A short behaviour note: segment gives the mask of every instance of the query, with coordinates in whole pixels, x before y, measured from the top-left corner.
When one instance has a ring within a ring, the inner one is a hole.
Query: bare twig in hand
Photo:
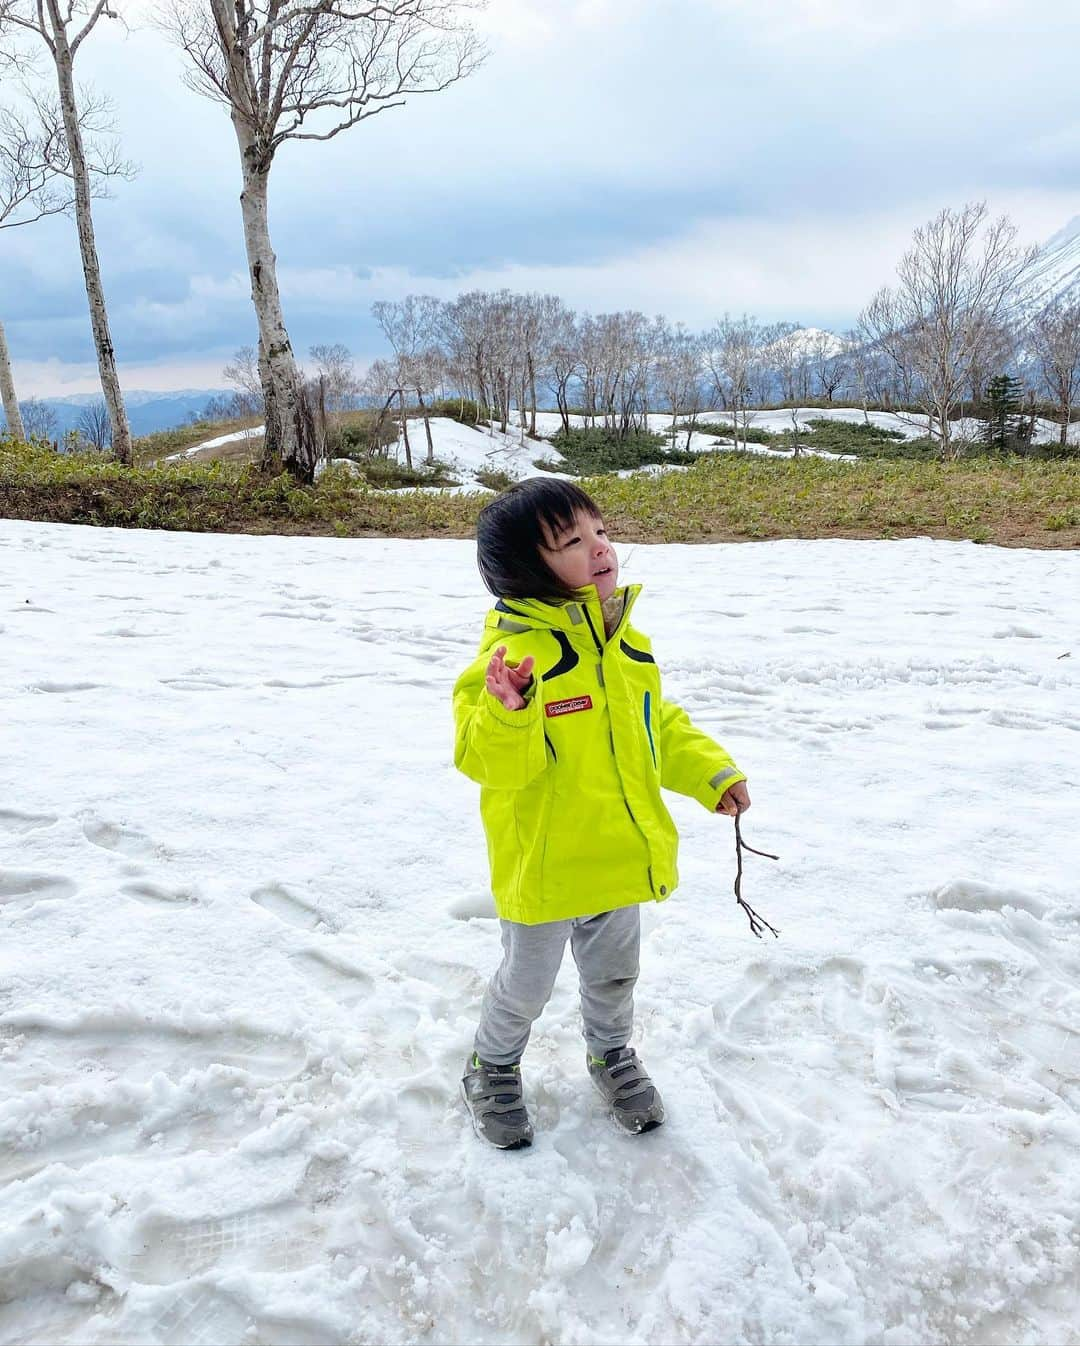
[[[745,850],[757,855],[775,860],[780,858],[776,855],[758,850],[745,843],[742,839],[738,812],[734,819],[735,826],[737,869],[734,885],[735,898],[747,914],[752,932],[761,939],[763,930],[767,929],[778,938],[779,932],[753,910],[741,895],[741,883],[743,870],[741,853]]]

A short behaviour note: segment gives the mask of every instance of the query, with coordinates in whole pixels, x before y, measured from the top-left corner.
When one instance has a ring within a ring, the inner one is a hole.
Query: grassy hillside
[[[841,463],[815,458],[786,459],[736,454],[709,455],[683,470],[658,475],[583,479],[606,513],[615,536],[626,541],[704,541],[827,536],[882,538],[922,535],[1019,546],[1070,547],[1080,546],[1080,473],[1075,462],[979,459],[950,463],[871,459]],[[313,488],[299,486],[285,475],[267,480],[246,464],[180,461],[127,470],[97,455],[62,455],[0,439],[0,516],[58,522],[191,530],[340,535],[469,536],[485,496],[426,490],[393,493],[377,490],[342,468],[330,469]]]

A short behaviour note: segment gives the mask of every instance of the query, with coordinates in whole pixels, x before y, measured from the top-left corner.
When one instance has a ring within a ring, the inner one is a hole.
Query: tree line
[[[1036,248],[1023,248],[1008,217],[991,218],[984,203],[940,214],[915,232],[892,287],[882,287],[843,336],[786,322],[762,323],[749,316],[726,317],[703,332],[635,311],[601,314],[577,313],[556,295],[471,291],[447,301],[420,294],[374,304],[372,311],[390,350],[360,375],[343,345],[311,347],[316,383],[334,408],[365,404],[386,415],[395,401],[410,467],[407,401],[425,420],[429,459],[432,440],[426,414],[432,400],[458,396],[475,404],[482,418],[506,433],[514,419],[522,434],[536,435],[538,408],[554,405],[568,433],[574,416],[619,437],[647,428],[650,413],[670,414],[673,437],[681,423],[690,433],[701,415],[721,411],[744,446],[755,407],[832,400],[860,404],[868,421],[871,407],[918,413],[946,459],[960,452],[954,423],[965,413],[982,415],[996,448],[1022,447],[1033,431],[1036,405],[1052,411],[1064,446],[1080,386],[1080,299],[1040,293],[1046,260]],[[225,371],[255,412],[260,390],[254,353],[249,347]]]
[[[285,142],[327,141],[416,94],[442,91],[474,72],[486,53],[466,17],[475,0],[168,0],[154,9],[154,20],[186,56],[188,87],[220,104],[232,120],[240,162],[242,224],[258,334],[257,360],[266,419],[265,464],[282,464],[301,480],[311,480],[320,450],[317,421],[286,328],[269,228],[268,187],[277,152]],[[114,128],[101,117],[108,107],[75,85],[76,58],[106,20],[123,22],[125,0],[0,0],[0,71],[19,82],[20,108],[0,108],[0,227],[21,226],[58,211],[71,212],[76,224],[93,338],[113,452],[122,462],[131,462],[131,438],[120,385],[94,231],[92,199],[121,168],[107,153],[95,156],[93,138]],[[6,342],[0,339],[0,383],[10,432],[23,437]],[[46,91],[38,78],[35,57],[51,66],[56,92]]]
[[[466,18],[473,0],[171,0],[156,11],[158,24],[187,56],[187,84],[224,107],[234,128],[240,165],[241,216],[259,344],[239,351],[228,376],[266,419],[263,466],[280,465],[307,481],[324,453],[324,406],[363,396],[387,417],[396,403],[409,456],[406,398],[424,410],[436,395],[470,398],[505,432],[516,407],[522,429],[534,434],[539,402],[554,403],[567,429],[573,409],[615,434],[633,433],[653,411],[671,412],[673,426],[720,408],[744,439],[754,407],[770,401],[847,398],[869,406],[918,408],[947,458],[957,452],[952,426],[960,408],[982,403],[994,378],[1020,379],[1022,395],[1052,401],[1066,442],[1080,371],[1080,307],[1068,298],[1039,295],[1040,253],[1020,246],[1009,218],[991,219],[983,202],[943,212],[916,232],[891,285],[878,292],[843,337],[728,315],[705,332],[635,311],[579,315],[557,296],[471,291],[447,302],[419,294],[373,306],[390,351],[359,378],[342,346],[312,348],[318,382],[306,380],[288,336],[269,228],[268,187],[277,152],[285,142],[329,140],[415,94],[442,91],[474,72],[486,53]],[[75,217],[105,413],[88,413],[87,433],[130,463],[131,446],[94,234],[92,202],[134,170],[119,157],[108,101],[75,85],[75,60],[104,20],[122,20],[123,0],[0,0],[0,67],[23,91],[19,108],[0,107],[0,229],[26,225],[60,211]],[[25,436],[0,323],[0,387],[10,432]],[[56,92],[39,83],[34,52],[52,65]]]

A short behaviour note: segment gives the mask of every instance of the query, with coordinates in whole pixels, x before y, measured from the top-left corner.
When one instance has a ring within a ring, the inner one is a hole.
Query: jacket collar
[[[580,590],[581,600],[558,604],[529,599],[500,599],[486,616],[485,629],[507,635],[535,629],[562,630],[602,649],[607,642],[599,595],[595,585],[589,585]],[[618,588],[615,592],[623,595],[623,608],[619,622],[612,634],[612,638],[623,628],[641,590],[641,585],[633,584]]]

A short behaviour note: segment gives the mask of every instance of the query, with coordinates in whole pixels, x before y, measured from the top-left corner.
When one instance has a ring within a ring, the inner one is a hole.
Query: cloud
[[[326,144],[284,145],[274,165],[269,212],[291,331],[298,350],[317,340],[343,340],[361,353],[380,349],[367,313],[372,298],[427,291],[448,295],[477,284],[558,291],[579,308],[637,307],[699,325],[729,309],[842,325],[890,275],[911,229],[945,206],[988,197],[995,211],[1018,203],[1024,236],[1042,239],[1080,211],[1080,147],[1071,66],[1080,13],[1053,0],[1029,0],[1021,26],[1007,0],[912,0],[902,7],[841,0],[496,0],[478,17],[493,51],[479,74],[441,95],[417,99]],[[121,359],[164,369],[254,340],[238,202],[237,142],[225,110],[183,87],[183,60],[157,31],[107,24],[81,50],[82,77],[114,92],[124,154],[142,163],[142,176],[97,207],[96,223],[114,338]],[[0,236],[0,307],[15,358],[46,368],[90,363],[89,329],[74,230],[66,219]],[[1002,81],[1029,70],[1021,98],[999,96]]]
[[[369,314],[372,302],[424,292],[446,300],[474,288],[556,293],[578,310],[597,312],[633,308],[701,329],[728,313],[749,313],[764,321],[783,319],[840,330],[850,326],[877,288],[890,282],[913,229],[936,213],[941,204],[931,200],[870,212],[801,212],[782,217],[709,218],[668,239],[625,248],[599,261],[518,263],[456,268],[438,276],[419,274],[408,266],[279,265],[279,278],[289,335],[301,360],[315,342],[342,341],[363,364],[384,352],[384,342]],[[170,300],[138,298],[113,312],[113,328],[126,387],[218,386],[221,368],[237,346],[254,343],[255,330],[246,271],[193,275],[183,296]],[[27,345],[27,334],[44,341],[54,322],[9,331],[19,387],[46,393],[56,378],[67,391],[93,391],[97,372],[89,359],[48,360],[37,353],[46,347]],[[1043,240],[1066,219],[1075,197],[1068,193],[1026,192],[1000,195],[989,202],[992,212],[1012,215],[1024,241]],[[85,343],[85,316],[71,320],[72,338]],[[19,359],[20,348],[33,356]]]

